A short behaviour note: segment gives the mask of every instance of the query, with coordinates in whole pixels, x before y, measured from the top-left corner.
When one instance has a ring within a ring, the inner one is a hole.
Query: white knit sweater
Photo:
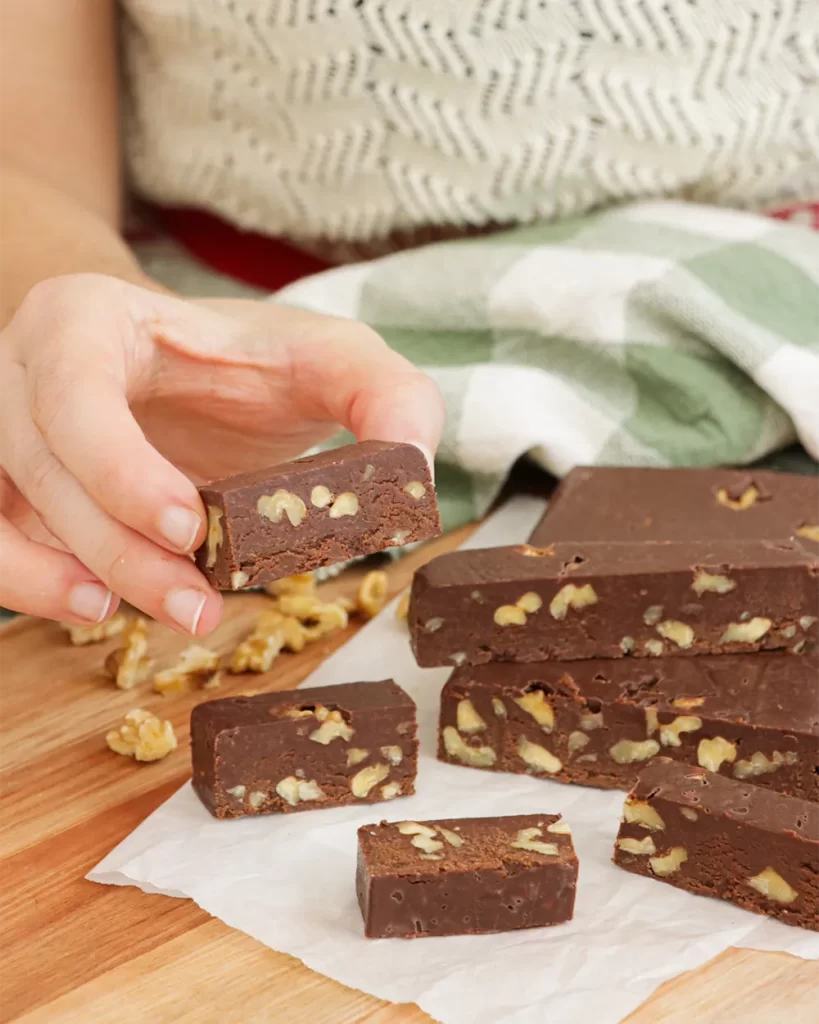
[[[139,192],[154,200],[209,209],[246,228],[294,238],[364,241],[435,226],[460,230],[565,217],[606,202],[670,194],[710,202],[757,206],[819,197],[819,0],[124,0],[123,32],[127,88],[126,140],[130,171]]]

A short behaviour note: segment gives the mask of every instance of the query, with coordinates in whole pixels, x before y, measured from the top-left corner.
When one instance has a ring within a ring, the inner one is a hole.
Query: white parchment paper
[[[439,692],[449,670],[419,670],[411,654],[405,625],[396,622],[392,605],[331,657],[305,683],[310,686],[392,676],[418,703],[421,745],[417,796],[376,805],[220,822],[210,817],[186,784],[89,873],[90,880],[190,898],[208,912],[271,947],[300,958],[307,966],[347,985],[395,1002],[414,1002],[443,1024],[577,1024],[615,1024],[642,1002],[664,980],[700,965],[730,945],[789,952],[807,958],[819,958],[819,936],[619,870],[610,861],[624,795],[520,776],[492,773],[442,764],[433,758]],[[570,822],[581,866],[575,919],[567,925],[498,935],[407,940],[365,940],[354,890],[357,826],[374,821],[481,815],[558,812]],[[523,541],[542,510],[542,502],[521,498],[505,506],[473,536],[470,547]]]

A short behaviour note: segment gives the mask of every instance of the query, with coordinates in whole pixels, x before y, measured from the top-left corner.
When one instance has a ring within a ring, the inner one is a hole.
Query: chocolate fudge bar
[[[414,793],[418,751],[414,702],[396,683],[389,681],[363,682],[213,700],[198,704],[191,713],[191,743],[194,791],[217,819],[298,811],[361,803],[372,803]]]
[[[606,657],[719,654],[786,648],[802,654],[816,642],[819,607],[819,550],[814,555],[796,541],[750,541],[697,543],[589,543],[557,542],[544,548],[523,546],[458,551],[436,557],[414,574],[409,611],[410,638],[418,664],[425,667],[506,661],[529,662]]]
[[[578,870],[569,827],[558,815],[541,815],[388,822],[360,827],[356,887],[367,938],[435,936],[497,932],[559,924],[572,919]]]
[[[613,468],[575,468],[561,483],[546,512],[530,536],[529,543],[537,547],[564,540],[614,541],[684,541],[762,539],[785,539],[796,536],[819,543],[819,478],[754,470],[699,469]]]
[[[722,899],[754,912],[777,918],[784,923],[819,931],[819,805],[714,774],[700,768],[661,759],[646,768],[626,800],[613,858],[616,864],[633,873],[657,878],[695,894]]]
[[[661,755],[804,799],[819,800],[819,656],[796,657],[784,652],[690,658],[665,658],[654,661],[598,660],[522,665],[496,664],[456,669],[442,690],[438,757],[444,761],[492,770],[528,774],[596,787],[629,789],[650,759]]]
[[[439,535],[440,521],[429,467],[423,454],[414,445],[369,441],[317,454],[257,472],[242,474],[203,486],[198,490],[209,515],[206,541],[196,553],[196,564],[215,588],[237,590],[393,547]]]

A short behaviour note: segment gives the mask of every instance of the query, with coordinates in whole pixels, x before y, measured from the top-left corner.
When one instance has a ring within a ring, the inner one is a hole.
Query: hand
[[[194,635],[207,634],[220,621],[221,601],[188,557],[204,539],[205,516],[194,482],[257,468],[294,456],[344,426],[360,438],[413,442],[430,454],[437,446],[443,422],[442,400],[433,382],[392,350],[365,325],[258,302],[235,300],[190,302],[105,276],[87,274],[52,278],[33,287],[0,337],[0,446],[0,546],[3,556],[0,604],[12,609],[76,624],[103,621],[123,598],[156,619]]]

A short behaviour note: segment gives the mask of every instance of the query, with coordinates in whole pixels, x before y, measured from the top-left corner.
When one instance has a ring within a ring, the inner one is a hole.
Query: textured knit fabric
[[[819,0],[286,0],[123,0],[129,169],[139,192],[155,201],[209,209],[246,228],[302,240],[375,241],[403,231],[405,240],[434,227],[459,231],[564,218],[613,201],[672,195],[703,202],[756,207],[819,197]]]
[[[753,214],[658,200],[552,225],[518,230],[490,238],[435,245],[368,263],[335,269],[297,283],[274,296],[274,300],[319,312],[362,319],[377,329],[393,347],[429,372],[440,385],[447,404],[447,423],[436,469],[445,525],[451,527],[483,515],[517,458],[526,453],[557,477],[579,464],[671,466],[747,465],[799,438],[813,459],[819,459],[819,232]]]

